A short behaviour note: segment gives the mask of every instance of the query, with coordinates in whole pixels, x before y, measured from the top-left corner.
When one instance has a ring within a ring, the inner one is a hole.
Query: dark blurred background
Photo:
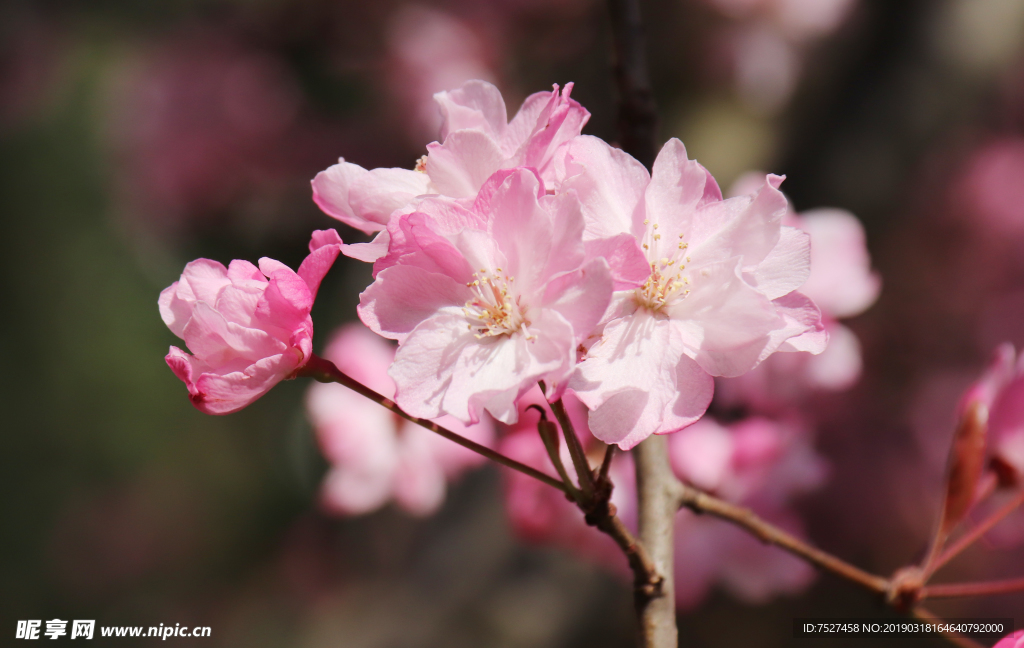
[[[5,0],[0,6],[0,215],[2,226],[0,466],[0,633],[11,640],[17,619],[96,619],[98,625],[209,625],[214,636],[190,643],[229,647],[630,646],[634,631],[630,589],[616,577],[563,551],[518,543],[503,518],[499,476],[492,467],[460,481],[437,516],[416,520],[392,507],[354,520],[326,516],[316,503],[324,466],[302,409],[302,381],[282,384],[250,408],[226,418],[195,411],[162,358],[175,339],[158,317],[156,297],[193,257],[302,260],[311,229],[335,226],[348,242],[366,238],[323,215],[310,200],[309,179],[341,157],[365,166],[412,167],[440,123],[429,95],[475,77],[499,85],[512,113],[527,94],[569,81],[593,117],[584,132],[615,140],[606,4],[597,0],[458,0],[412,3],[393,0],[105,0],[86,3]],[[824,206],[846,208],[862,219],[884,287],[878,304],[849,323],[865,346],[865,375],[853,391],[821,398],[817,447],[831,465],[831,481],[800,504],[817,544],[883,575],[920,556],[933,521],[956,399],[1002,340],[1024,345],[1024,2],[1015,0],[644,0],[643,8],[663,139],[677,135],[724,186],[753,167],[789,175],[784,187],[798,210]],[[680,617],[683,646],[791,646],[794,616],[886,616],[884,608],[853,586],[823,576],[804,594],[753,608],[719,593]],[[343,258],[329,275],[314,312],[320,346],[331,328],[354,318],[358,292],[370,281],[367,267]],[[950,566],[948,579],[1024,575],[1024,558],[1015,541],[989,542]],[[1014,616],[1024,597],[934,605],[949,616]],[[884,645],[846,640],[804,640],[805,645]]]

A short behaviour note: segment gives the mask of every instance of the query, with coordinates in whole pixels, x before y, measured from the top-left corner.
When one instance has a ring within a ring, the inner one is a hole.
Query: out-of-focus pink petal
[[[1003,638],[992,647],[994,648],[1020,648],[1024,647],[1024,630],[1019,630],[1010,634]]]
[[[678,476],[701,489],[715,491],[719,488],[732,466],[734,446],[730,433],[723,427],[711,419],[704,418],[673,436],[670,446],[670,457],[673,469]]]
[[[826,325],[828,344],[824,351],[807,359],[805,372],[808,383],[812,386],[829,391],[841,391],[852,387],[860,377],[862,365],[860,341],[851,330],[837,323]]]
[[[867,250],[864,231],[858,219],[848,212],[836,209],[820,209],[801,213],[799,227],[811,235],[811,275],[800,290],[816,302],[824,311],[837,318],[851,317],[862,312],[876,300],[881,287],[880,277],[871,271],[870,257]]]

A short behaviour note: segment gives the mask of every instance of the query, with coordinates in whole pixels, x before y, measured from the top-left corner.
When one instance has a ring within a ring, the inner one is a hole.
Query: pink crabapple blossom
[[[692,424],[705,413],[714,389],[712,376],[736,376],[750,370],[776,350],[822,352],[827,339],[816,305],[796,290],[807,280],[810,267],[808,235],[781,224],[788,203],[777,187],[783,178],[769,175],[757,193],[723,200],[716,182],[701,165],[688,159],[682,143],[672,138],[659,153],[650,175],[637,160],[593,137],[581,136],[569,145],[563,189],[576,191],[586,222],[584,238],[591,242],[631,236],[648,262],[647,279],[640,288],[617,291],[598,337],[583,343],[588,349],[571,382],[570,387],[590,409],[590,429],[600,439],[628,450],[653,433],[671,433]]]
[[[320,282],[339,254],[342,242],[335,230],[314,231],[309,245],[310,253],[295,272],[275,259],[261,258],[258,267],[244,260],[234,260],[226,269],[221,263],[206,259],[193,260],[185,268],[180,279],[160,293],[159,305],[162,318],[173,333],[184,340],[192,355],[172,346],[165,360],[177,377],[185,383],[194,406],[207,414],[228,414],[244,408],[281,381],[294,375],[311,357],[313,326],[310,313]]]
[[[433,513],[443,502],[447,482],[484,461],[483,457],[394,414],[347,388],[333,383],[316,383],[310,387],[307,396],[307,411],[318,437],[320,446],[331,467],[323,483],[321,497],[326,508],[343,515],[356,515],[372,511],[393,499],[405,510],[417,516]],[[395,347],[359,324],[351,324],[339,329],[326,348],[322,357],[333,362],[339,369],[387,398],[393,398],[396,386],[386,373],[395,355]],[[487,418],[474,425],[464,426],[450,417],[442,417],[436,422],[465,437],[489,447],[493,441],[493,426]]]
[[[555,190],[564,176],[563,153],[568,143],[579,134],[591,115],[580,104],[570,98],[573,84],[529,96],[511,122],[507,121],[505,104],[499,90],[485,81],[471,80],[454,90],[433,95],[442,115],[441,142],[431,143],[415,169],[383,168],[367,170],[343,159],[316,176],[312,182],[314,200],[326,214],[367,233],[380,232],[372,243],[347,245],[344,251],[346,255],[371,263],[386,253],[390,235],[388,226],[400,212],[414,209],[417,197],[431,194],[472,200],[488,178],[498,170],[526,166],[536,169],[549,189]]]
[[[448,414],[466,423],[477,422],[485,409],[503,423],[517,421],[516,400],[542,379],[550,388],[549,398],[560,396],[573,370],[577,345],[589,334],[608,307],[613,285],[608,263],[602,258],[588,258],[582,238],[583,219],[574,195],[547,195],[544,183],[532,169],[520,168],[494,174],[468,209],[456,201],[433,200],[426,211],[402,215],[398,224],[406,236],[390,243],[397,257],[360,296],[359,316],[372,330],[401,344],[389,374],[397,382],[397,404],[416,417],[433,418]]]

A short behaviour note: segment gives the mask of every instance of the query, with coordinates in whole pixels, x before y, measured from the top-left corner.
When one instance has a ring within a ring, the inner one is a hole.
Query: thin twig
[[[985,648],[983,645],[964,635],[953,632],[943,631],[942,633],[945,638],[961,648]],[[913,609],[912,613],[915,618],[933,624],[942,624],[943,620],[939,617],[925,608],[918,606]]]
[[[1024,489],[1021,489],[1013,498],[1002,507],[962,536],[931,562],[925,576],[930,576],[976,541],[1016,509],[1024,503]]]
[[[748,509],[717,498],[680,482],[679,497],[680,506],[684,506],[697,513],[706,513],[731,522],[744,528],[764,542],[777,546],[823,569],[860,585],[876,593],[885,594],[889,587],[888,579],[865,571],[817,548],[789,533],[767,522]]]
[[[595,493],[593,475],[581,443],[569,418],[561,398],[549,404],[562,429],[577,476],[580,488],[585,499],[591,499]]]
[[[950,598],[989,595],[1014,593],[1024,591],[1024,578],[995,581],[941,584],[922,587],[920,598]]]
[[[313,355],[303,368],[296,372],[298,376],[310,377],[321,382],[335,382],[345,386],[404,418],[487,458],[500,464],[523,473],[566,493],[566,488],[562,482],[542,472],[499,453],[436,424],[429,420],[412,416],[400,408],[392,401],[340,371],[332,362]]]

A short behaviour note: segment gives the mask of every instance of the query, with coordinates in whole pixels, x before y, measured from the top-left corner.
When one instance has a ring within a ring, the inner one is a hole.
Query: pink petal
[[[317,174],[312,183],[314,201],[327,214],[357,229],[370,233],[383,229],[393,212],[411,202],[416,196],[428,193],[429,178],[425,175],[408,169],[376,169],[369,171],[359,166],[340,159],[339,163]]]
[[[598,258],[591,261],[579,270],[562,274],[548,283],[544,298],[544,306],[557,312],[573,326],[577,345],[589,337],[605,313],[610,302],[613,288],[613,280],[606,260]]]
[[[654,163],[650,182],[645,193],[646,214],[650,221],[671,232],[685,233],[689,231],[694,210],[703,199],[708,175],[707,171],[695,161],[689,160],[684,146],[678,139],[672,138],[663,146]]]
[[[295,369],[298,362],[297,356],[291,352],[265,358],[241,371],[237,371],[223,375],[204,373],[196,382],[197,394],[191,397],[193,404],[204,413],[220,415],[232,413],[241,409],[252,403]]]
[[[623,449],[629,449],[652,434],[673,432],[693,423],[702,416],[711,400],[713,381],[698,365],[681,353],[681,344],[675,339],[668,321],[656,318],[646,311],[637,311],[634,315],[614,321],[606,327],[600,341],[590,348],[585,359],[578,367],[569,386],[591,411],[590,426],[593,435],[607,443],[614,443]]]
[[[811,274],[801,290],[815,301],[824,311],[837,318],[851,317],[862,312],[876,300],[881,287],[880,277],[871,271],[864,231],[859,221],[851,213],[835,209],[822,209],[801,213],[800,218],[800,228],[809,233],[811,238]]]
[[[609,238],[589,240],[584,244],[587,259],[604,258],[608,263],[614,283],[614,290],[626,290],[638,287],[650,276],[650,268],[648,262],[635,238],[630,234],[623,233]]]
[[[586,226],[584,238],[588,240],[612,237],[624,233],[630,233],[639,237],[644,231],[643,223],[642,199],[650,177],[643,165],[621,150],[612,148],[600,139],[589,136],[582,136],[572,141],[568,149],[567,177],[562,186],[563,190],[574,189],[580,201]]]
[[[819,355],[824,351],[828,342],[828,333],[822,320],[820,311],[814,302],[800,292],[794,292],[773,301],[778,313],[782,316],[785,323],[783,327],[772,332],[770,339],[762,354],[762,359],[776,349],[784,351],[801,351]]]
[[[306,283],[311,299],[315,300],[320,283],[337,258],[342,248],[342,240],[334,229],[314,231],[309,245],[310,253],[303,261],[296,274]]]
[[[456,312],[461,317],[461,308],[471,297],[471,291],[464,285],[442,274],[427,273],[418,268],[399,265],[387,269],[378,274],[377,279],[360,296],[359,317],[371,330],[385,337],[402,341],[419,325],[441,310]],[[466,331],[465,319],[458,326],[460,333]]]
[[[690,294],[669,304],[667,311],[675,329],[681,337],[687,355],[693,358],[705,371],[714,376],[735,376],[750,370],[758,363],[773,331],[782,327],[784,323],[772,302],[741,279],[735,259],[705,266],[695,273]]]
[[[373,240],[367,243],[345,244],[341,247],[343,255],[368,263],[373,263],[387,254],[390,238],[390,236],[386,229],[377,233]]]
[[[497,140],[501,139],[507,127],[507,119],[506,106],[499,90],[492,84],[478,80],[466,81],[459,89],[434,94],[434,99],[438,104],[442,117],[442,123],[440,137],[443,143],[451,132],[461,130],[478,130]]]
[[[811,239],[809,235],[795,228],[783,227],[777,244],[768,255],[750,274],[754,284],[758,290],[770,299],[777,299],[803,286],[811,273]]]
[[[428,145],[428,158],[426,164],[426,171],[439,194],[456,198],[474,196],[490,175],[502,167],[505,160],[494,139],[479,131],[455,131],[448,136],[442,146],[436,143]]]

